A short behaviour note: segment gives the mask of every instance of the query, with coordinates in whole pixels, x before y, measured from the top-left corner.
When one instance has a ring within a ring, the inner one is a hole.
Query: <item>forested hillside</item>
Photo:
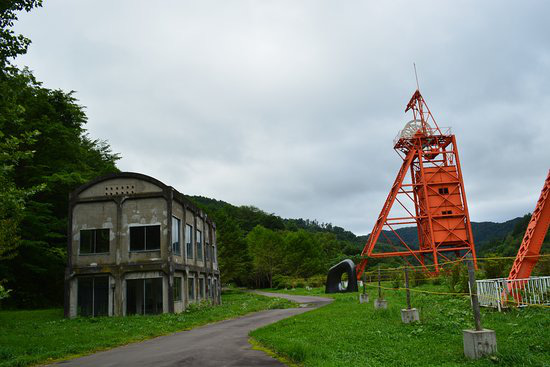
[[[226,202],[198,196],[188,197],[210,215],[217,222],[219,235],[218,240],[223,281],[248,286],[269,286],[275,278],[275,283],[282,277],[307,278],[319,275],[325,275],[328,268],[344,258],[350,258],[356,261],[369,235],[359,236],[340,227],[307,219],[284,219],[251,206],[236,207]],[[472,222],[472,228],[478,254],[482,256],[515,256],[531,215],[527,215],[501,223],[485,222]],[[395,231],[408,243],[418,244],[416,227],[405,227]],[[504,260],[491,265],[491,274],[498,276],[505,276],[513,260]],[[380,260],[376,259],[369,260],[370,267],[382,262],[386,266],[396,266],[401,264],[399,257]],[[379,243],[381,249],[391,249],[381,236]],[[390,240],[397,241],[393,233],[385,232]],[[549,246],[545,246],[542,251],[547,251]]]

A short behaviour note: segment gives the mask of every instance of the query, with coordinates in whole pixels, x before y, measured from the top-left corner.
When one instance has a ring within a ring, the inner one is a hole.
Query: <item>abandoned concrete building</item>
[[[209,299],[215,304],[220,304],[220,276],[217,263],[216,226],[206,215],[175,189],[151,177],[136,173],[117,173],[96,179],[80,187],[70,194],[69,213],[68,260],[65,278],[65,317],[112,315],[151,314],[181,312],[191,303]]]

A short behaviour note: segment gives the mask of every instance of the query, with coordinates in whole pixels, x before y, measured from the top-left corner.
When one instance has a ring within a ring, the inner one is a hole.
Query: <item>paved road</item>
[[[79,366],[108,367],[115,366],[150,367],[179,366],[240,366],[284,366],[282,363],[260,351],[253,350],[248,342],[248,335],[250,331],[291,316],[306,312],[314,308],[327,304],[331,299],[319,297],[295,296],[262,292],[255,292],[262,295],[282,297],[300,303],[300,308],[269,310],[255,313],[235,319],[223,321],[186,331],[159,337],[146,341],[115,348],[110,350],[71,360],[59,362],[52,366]]]

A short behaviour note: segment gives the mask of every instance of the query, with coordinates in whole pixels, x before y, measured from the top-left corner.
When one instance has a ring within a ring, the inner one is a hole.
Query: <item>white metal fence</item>
[[[511,306],[545,305],[550,305],[550,276],[542,276],[540,277],[531,277],[527,279],[521,279],[509,280],[505,278],[478,280],[476,282],[478,298],[481,306],[498,308],[499,312],[503,308]]]

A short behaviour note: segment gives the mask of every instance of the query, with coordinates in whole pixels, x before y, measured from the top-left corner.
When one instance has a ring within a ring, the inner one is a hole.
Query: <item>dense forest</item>
[[[14,33],[13,28],[18,12],[31,10],[41,5],[39,0],[2,1],[0,8],[0,297],[4,306],[33,308],[61,304],[63,297],[63,281],[66,258],[67,210],[68,193],[84,183],[98,176],[118,171],[116,164],[119,157],[106,142],[90,138],[85,127],[87,120],[84,110],[75,97],[75,92],[45,88],[28,69],[16,67],[13,62],[16,57],[25,53],[30,43],[26,37]],[[222,201],[191,195],[191,199],[217,222],[219,258],[223,282],[253,287],[296,285],[306,281],[310,284],[321,284],[329,267],[347,257],[357,261],[367,236],[359,236],[338,226],[306,219],[285,219],[250,206],[238,207]],[[486,256],[497,254],[508,256],[515,255],[529,219],[529,215],[502,223],[472,223],[479,253]],[[503,276],[510,263],[490,263],[488,275]],[[415,244],[415,229],[403,228],[398,230],[401,237]],[[384,259],[384,266],[400,265],[399,259]],[[372,260],[368,265],[376,265],[379,260]]]

